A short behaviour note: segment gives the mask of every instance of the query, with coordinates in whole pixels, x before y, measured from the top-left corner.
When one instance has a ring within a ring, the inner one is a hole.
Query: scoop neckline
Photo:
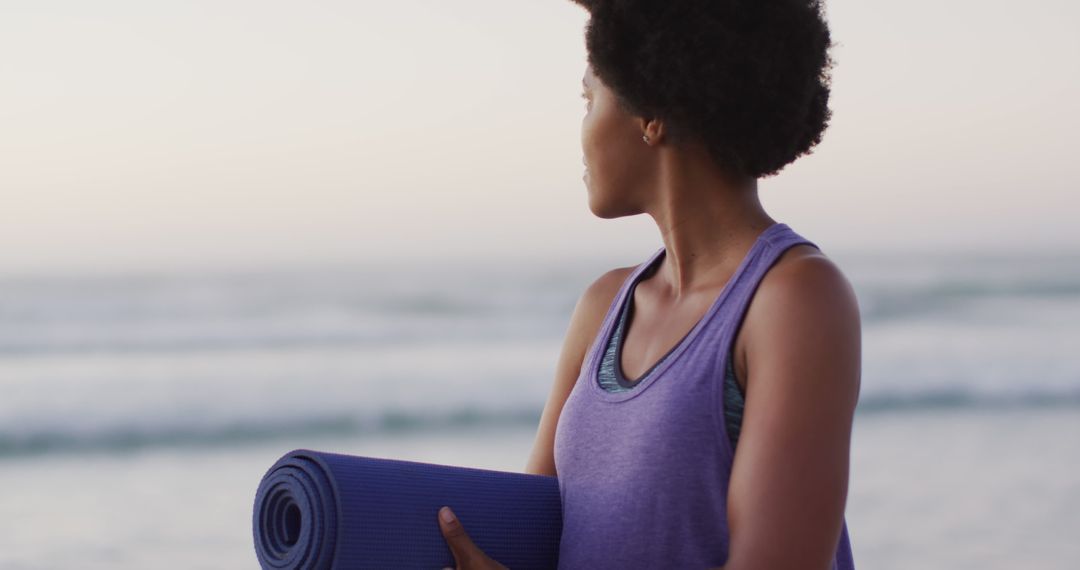
[[[602,400],[613,402],[619,402],[631,399],[643,392],[665,372],[693,342],[719,309],[758,251],[763,247],[772,234],[788,226],[781,221],[771,225],[761,232],[750,247],[729,279],[708,309],[683,338],[644,374],[631,389],[623,391],[607,391],[599,384],[599,365],[598,356],[609,344],[613,335],[616,318],[620,315],[629,293],[638,282],[643,273],[653,266],[657,259],[666,254],[666,249],[662,246],[644,262],[638,265],[625,281],[619,291],[617,301],[612,303],[605,318],[600,335],[590,354],[588,377],[591,391]]]
[[[640,282],[656,271],[658,261],[663,255],[654,257],[654,261],[649,263],[639,279],[631,282],[618,313],[615,315],[613,327],[602,355],[606,356],[608,347],[614,340],[616,333],[620,333],[619,340],[615,342],[614,363],[612,367],[612,374],[617,384],[626,389],[632,390],[637,388],[646,379],[655,372],[656,368],[663,362],[668,359],[689,334],[689,331],[643,373],[638,378],[631,380],[624,375],[621,365],[621,360],[625,338],[626,328],[633,316],[633,295]]]

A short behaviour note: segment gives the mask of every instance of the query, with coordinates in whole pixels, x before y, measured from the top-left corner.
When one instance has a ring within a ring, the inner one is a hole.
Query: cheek
[[[613,151],[611,124],[605,122],[601,116],[592,113],[587,115],[582,119],[581,142],[583,156],[591,176],[595,179],[597,174],[605,169],[605,165]]]
[[[596,101],[588,112],[583,115],[581,129],[581,142],[588,175],[586,182],[589,189],[602,195],[608,195],[610,189],[618,189],[619,194],[628,190],[634,177],[635,162],[640,158],[640,150],[633,145],[635,138],[635,128],[628,118],[617,112],[602,101]],[[635,139],[640,141],[640,135]]]
[[[591,112],[582,120],[581,141],[583,154],[590,177],[594,181],[602,179],[608,179],[615,175],[625,149],[620,148],[620,139],[618,127],[612,117]]]

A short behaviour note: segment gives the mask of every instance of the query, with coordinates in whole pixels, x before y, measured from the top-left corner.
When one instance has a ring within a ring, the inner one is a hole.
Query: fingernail
[[[443,507],[440,511],[440,515],[443,521],[447,523],[450,523],[454,521],[454,515],[449,507]]]

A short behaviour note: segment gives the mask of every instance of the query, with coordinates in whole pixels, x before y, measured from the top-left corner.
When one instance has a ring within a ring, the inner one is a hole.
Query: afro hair
[[[590,15],[585,31],[588,60],[595,74],[615,93],[623,107],[636,116],[661,119],[676,140],[688,137],[702,142],[716,162],[732,174],[755,178],[772,176],[819,143],[832,115],[828,107],[832,61],[828,51],[832,44],[820,0],[571,0],[587,9]]]

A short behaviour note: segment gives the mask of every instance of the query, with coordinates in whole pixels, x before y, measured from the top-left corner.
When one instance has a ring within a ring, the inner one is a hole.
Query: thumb
[[[460,521],[449,507],[444,506],[440,509],[438,518],[441,531],[451,550],[459,567],[467,566],[475,560],[478,549],[467,534]]]

